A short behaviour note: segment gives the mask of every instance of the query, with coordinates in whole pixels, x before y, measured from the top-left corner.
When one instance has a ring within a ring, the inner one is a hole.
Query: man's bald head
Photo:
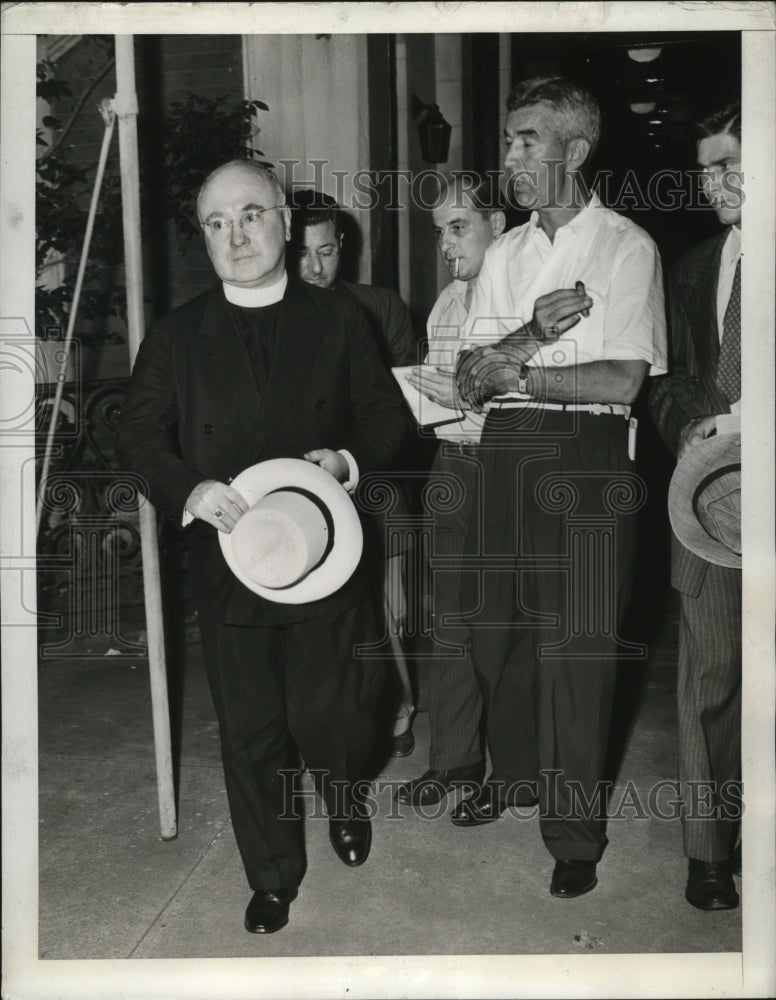
[[[226,171],[234,170],[238,173],[244,171],[263,177],[273,186],[277,195],[277,204],[285,204],[286,200],[285,193],[274,171],[269,167],[259,164],[247,159],[235,159],[227,162],[215,168],[206,178],[199,190],[197,201],[197,212],[200,223],[204,222],[201,212],[202,199],[208,185]]]
[[[206,249],[218,276],[226,283],[245,288],[265,287],[279,280],[284,272],[286,243],[290,238],[290,213],[283,190],[272,170],[246,160],[236,160],[223,164],[210,174],[200,189],[197,205],[199,220],[205,236]]]

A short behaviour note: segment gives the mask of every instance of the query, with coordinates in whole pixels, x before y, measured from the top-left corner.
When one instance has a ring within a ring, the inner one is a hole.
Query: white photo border
[[[743,210],[744,251],[747,259],[742,298],[742,329],[757,331],[742,340],[743,393],[755,403],[744,411],[742,429],[745,478],[743,551],[744,659],[742,751],[747,810],[744,819],[743,950],[742,954],[495,956],[416,956],[94,961],[39,961],[37,934],[37,644],[34,609],[35,498],[29,490],[18,509],[23,470],[34,457],[34,443],[4,433],[0,459],[0,569],[2,573],[3,795],[3,880],[4,996],[15,998],[205,998],[430,997],[768,997],[775,993],[776,907],[774,903],[774,715],[776,672],[774,665],[774,342],[774,222],[776,218],[774,164],[774,5],[767,3],[393,3],[3,4],[2,117],[0,121],[0,242],[4,263],[0,289],[0,319],[5,335],[34,338],[34,207],[35,34],[232,33],[239,22],[242,33],[542,31],[687,30],[742,30],[744,129],[747,198]],[[34,371],[0,365],[0,429],[27,407],[34,391]]]

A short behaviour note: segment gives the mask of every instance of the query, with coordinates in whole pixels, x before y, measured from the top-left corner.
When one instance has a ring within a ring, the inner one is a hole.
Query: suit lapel
[[[316,308],[311,296],[302,282],[289,276],[288,285],[279,311],[275,345],[266,391],[260,408],[259,419],[253,442],[253,454],[258,458],[267,446],[282,419],[294,402],[312,366],[326,331],[321,328],[322,317]]]
[[[725,398],[716,385],[716,376],[719,352],[719,336],[717,310],[717,287],[722,251],[727,235],[726,231],[710,242],[696,257],[686,277],[687,311],[694,328],[694,339],[698,360],[699,373],[707,393],[714,406],[716,412],[728,412],[729,406]]]

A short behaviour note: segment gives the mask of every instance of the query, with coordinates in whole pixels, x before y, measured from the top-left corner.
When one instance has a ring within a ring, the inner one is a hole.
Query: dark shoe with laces
[[[690,858],[688,868],[688,878],[685,893],[686,900],[695,908],[701,910],[716,910],[735,909],[739,904],[739,897],[734,885],[731,861],[708,862]]]
[[[411,725],[407,731],[397,736],[391,737],[391,743],[390,756],[393,758],[399,758],[409,756],[414,752],[415,746],[415,740]]]
[[[458,787],[469,785],[479,785],[484,775],[484,763],[480,763],[447,770],[429,769],[420,777],[400,786],[397,790],[394,797],[397,802],[409,805],[424,806],[436,804]]]
[[[551,882],[550,893],[555,897],[568,899],[577,897],[587,893],[594,889],[598,883],[596,872],[596,862],[572,859],[563,859],[556,862]]]
[[[279,930],[288,923],[290,903],[297,897],[297,889],[277,889],[259,890],[255,892],[247,908],[244,923],[246,930],[252,933],[265,934],[273,933]]]
[[[372,830],[370,820],[357,815],[352,818],[344,819],[329,818],[329,838],[332,846],[342,862],[350,867],[355,867],[364,863],[367,859],[370,850],[372,838]]]
[[[500,795],[502,787],[499,783],[489,781],[484,783],[474,795],[462,801],[452,813],[452,821],[454,825],[461,827],[469,827],[482,825],[495,821],[500,817],[510,804],[521,807],[535,806],[539,799],[527,792],[510,803]]]

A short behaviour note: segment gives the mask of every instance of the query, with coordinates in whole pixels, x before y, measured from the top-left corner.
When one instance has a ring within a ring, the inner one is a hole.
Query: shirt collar
[[[232,304],[246,308],[256,308],[271,305],[282,300],[288,283],[287,273],[284,271],[280,279],[271,285],[257,288],[244,288],[223,282],[223,288],[226,299]]]
[[[730,226],[730,232],[729,232],[724,245],[724,251],[729,260],[734,260],[741,254],[741,231],[740,226]]]
[[[599,221],[595,211],[602,207],[600,199],[597,192],[593,191],[587,203],[570,221],[559,228],[556,232],[572,232],[577,233],[593,227]],[[532,233],[539,229],[539,213],[535,210],[531,213],[529,224]]]

